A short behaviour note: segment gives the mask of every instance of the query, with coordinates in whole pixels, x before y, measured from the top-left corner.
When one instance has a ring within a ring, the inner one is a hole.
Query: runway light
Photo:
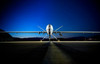
[[[42,40],[39,41],[42,42]]]
[[[57,41],[60,42],[60,40]]]

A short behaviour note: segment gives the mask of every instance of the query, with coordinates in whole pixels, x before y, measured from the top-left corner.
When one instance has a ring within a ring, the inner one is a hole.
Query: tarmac
[[[0,64],[5,64],[6,62],[12,64],[18,63],[29,64],[87,64],[96,63],[94,64],[100,63],[98,58],[100,58],[100,41],[49,41],[51,42],[47,41],[7,41],[3,42],[0,42],[0,60],[1,58]]]

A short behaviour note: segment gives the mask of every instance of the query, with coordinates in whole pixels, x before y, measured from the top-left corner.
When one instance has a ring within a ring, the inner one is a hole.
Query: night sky
[[[100,2],[96,0],[0,0],[0,29],[2,29],[6,31],[43,31],[36,26],[40,26],[44,29],[46,29],[47,24],[52,24],[54,28],[54,30],[63,25],[63,27],[58,31],[100,31],[99,24],[100,26]],[[21,34],[10,34],[14,37],[42,37],[47,34],[43,34],[45,35],[41,34],[25,34],[19,33]],[[80,34],[66,34],[62,37],[80,36]],[[59,37],[59,35],[56,36]]]

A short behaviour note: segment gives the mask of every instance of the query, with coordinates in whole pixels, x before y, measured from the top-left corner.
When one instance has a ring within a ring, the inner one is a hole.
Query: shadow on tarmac
[[[43,64],[43,61],[48,50],[48,48],[50,45],[50,43],[0,43],[0,64],[4,64],[6,63],[13,64],[17,63],[18,64],[20,63],[25,64]],[[71,63],[74,64],[89,64],[93,63],[95,64],[99,63],[98,64],[100,63],[98,58],[100,58],[100,43],[55,43],[57,42],[54,43],[62,52],[63,53],[67,56],[68,56],[76,63]],[[53,53],[56,54],[58,53]]]
[[[25,43],[21,44],[17,44],[13,43],[15,44],[9,44],[11,43],[7,44],[8,43],[4,44],[6,43],[2,44],[4,43],[0,44],[0,57],[1,61],[0,59],[0,64],[6,64],[4,63],[15,64],[16,63],[21,64],[19,63],[26,64],[32,64],[30,63],[35,64],[42,64],[43,60],[48,48],[49,44],[49,43],[42,44],[38,43],[32,43],[34,44],[30,43],[26,44],[27,43],[23,44]]]
[[[96,64],[100,63],[99,61],[100,55],[100,43],[55,43],[55,45],[59,47],[64,53],[68,55],[74,60],[76,64],[92,64],[92,63]]]

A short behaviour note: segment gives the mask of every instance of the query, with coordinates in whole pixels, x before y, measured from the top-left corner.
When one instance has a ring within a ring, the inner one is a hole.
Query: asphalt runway
[[[97,64],[97,63],[99,64],[100,63],[98,58],[100,58],[100,41],[50,41],[52,42],[46,41],[10,41],[8,42],[0,42],[0,64],[10,63],[11,64],[19,63],[26,64],[90,64],[92,63]]]

